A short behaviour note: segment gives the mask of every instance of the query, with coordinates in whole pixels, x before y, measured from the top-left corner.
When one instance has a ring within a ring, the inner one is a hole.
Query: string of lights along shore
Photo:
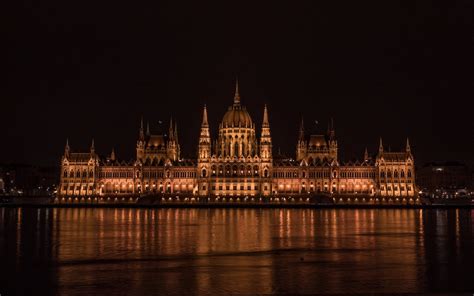
[[[106,199],[126,198],[132,200],[143,195],[160,196],[165,200],[184,197],[195,200],[259,201],[283,199],[290,201],[307,200],[313,196],[329,196],[335,200],[342,200],[346,197],[362,200],[403,200],[407,203],[417,203],[417,191],[415,187],[414,160],[408,139],[404,151],[392,152],[385,149],[381,138],[377,154],[371,156],[366,149],[361,161],[340,162],[338,158],[338,145],[334,124],[331,119],[326,134],[306,134],[302,119],[295,145],[295,156],[290,158],[272,154],[271,109],[263,105],[263,121],[259,126],[254,122],[242,102],[237,81],[233,101],[219,124],[217,139],[211,138],[207,107],[203,106],[202,119],[198,143],[198,152],[195,159],[184,159],[180,157],[181,148],[179,143],[177,123],[170,120],[168,133],[153,133],[148,125],[144,126],[142,118],[136,144],[136,158],[132,161],[119,160],[113,149],[108,157],[101,157],[96,153],[93,141],[89,151],[76,152],[67,141],[61,163],[60,186],[58,190],[58,198],[63,200]]]

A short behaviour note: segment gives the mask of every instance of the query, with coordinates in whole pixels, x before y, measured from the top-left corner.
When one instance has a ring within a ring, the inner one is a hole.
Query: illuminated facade
[[[414,160],[408,140],[404,152],[385,152],[381,139],[378,153],[374,158],[370,157],[366,149],[363,160],[343,163],[338,160],[338,146],[333,122],[329,126],[327,135],[306,135],[302,121],[296,146],[296,159],[273,157],[269,116],[267,106],[263,109],[263,120],[257,136],[257,127],[245,107],[241,105],[239,90],[237,82],[233,103],[226,112],[219,126],[217,139],[212,140],[206,106],[204,106],[198,145],[198,154],[195,160],[187,160],[180,157],[177,125],[170,121],[169,131],[167,135],[151,133],[148,124],[145,132],[142,119],[136,149],[136,159],[131,162],[118,161],[113,150],[108,158],[100,158],[95,151],[93,142],[88,153],[72,153],[67,142],[61,164],[61,175],[58,193],[62,196],[111,196],[176,195],[219,198],[232,197],[250,198],[259,197],[315,195],[321,194],[342,196],[401,197],[412,197],[416,195],[414,170]]]

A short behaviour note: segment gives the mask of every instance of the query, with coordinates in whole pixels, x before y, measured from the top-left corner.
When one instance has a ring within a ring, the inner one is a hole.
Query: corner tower
[[[265,104],[264,108],[264,112],[262,125],[262,129],[260,143],[260,156],[262,160],[262,162],[271,162],[272,160],[272,143],[270,131],[270,127],[269,123],[267,106]]]
[[[207,111],[206,105],[204,105],[203,111],[203,115],[199,140],[198,159],[200,162],[205,161],[209,161],[209,160],[211,156],[211,140],[210,136],[208,120]]]
[[[260,155],[262,171],[261,186],[263,195],[271,195],[271,188],[272,180],[271,178],[273,169],[272,146],[272,142],[271,138],[269,120],[267,106],[265,105],[262,125],[262,129],[260,143]]]

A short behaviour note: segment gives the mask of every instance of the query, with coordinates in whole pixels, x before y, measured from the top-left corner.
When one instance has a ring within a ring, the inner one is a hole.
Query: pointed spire
[[[208,122],[207,109],[206,105],[204,105],[203,112],[202,125],[200,126],[205,127],[209,126],[208,125]]]
[[[91,154],[95,153],[95,146],[94,139],[93,137],[90,149]]]
[[[364,157],[364,161],[368,161],[369,159],[369,157],[367,147],[365,148]]]
[[[410,153],[411,151],[410,142],[409,144],[409,139],[407,136],[406,145],[406,152]]]
[[[65,150],[64,152],[65,156],[69,156],[70,148],[68,140],[68,137],[66,140]]]
[[[299,132],[299,141],[304,141],[304,135],[305,137],[304,130],[304,119],[302,115],[301,120]]]
[[[171,116],[170,120],[169,133],[169,138],[170,140],[174,138],[173,125],[173,120]]]
[[[269,122],[268,115],[267,105],[265,103],[264,108],[263,122],[263,126],[267,127],[269,126]]]
[[[143,141],[145,137],[144,133],[143,122],[143,117],[142,115],[140,125],[139,136],[139,140]]]
[[[110,157],[111,160],[114,161],[116,160],[116,157],[114,148],[112,148],[112,151]]]
[[[379,148],[379,153],[383,153],[384,149],[383,146],[382,137],[380,137]]]
[[[147,122],[146,135],[149,136],[150,136],[150,131],[149,122]]]
[[[334,122],[333,118],[331,117],[330,121],[328,125],[328,129],[329,133],[328,133],[331,140],[334,140],[335,139],[335,135]]]
[[[270,127],[269,123],[268,114],[268,110],[266,105],[265,103],[264,110],[263,120],[262,127],[261,138],[261,142],[267,143],[271,143]]]
[[[234,105],[240,105],[240,98],[239,89],[238,78],[236,78],[235,92],[234,97]]]
[[[210,152],[211,147],[210,146],[211,142],[209,129],[207,111],[207,107],[208,106],[204,105],[203,110],[202,125],[201,123],[200,136],[199,141],[200,145],[203,144],[209,145],[209,154],[211,151]]]

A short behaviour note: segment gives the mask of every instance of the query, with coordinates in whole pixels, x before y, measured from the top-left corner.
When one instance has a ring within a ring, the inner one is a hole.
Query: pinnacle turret
[[[68,140],[68,139],[67,137],[66,142],[64,153],[65,156],[68,157],[70,152],[70,148]]]
[[[199,141],[198,153],[198,157],[199,161],[208,161],[211,155],[211,141],[208,122],[207,109],[206,105],[204,105],[203,112],[202,122],[201,127]]]
[[[299,132],[299,141],[304,141],[305,132],[304,131],[304,120],[302,116],[301,120]]]
[[[173,123],[173,120],[171,116],[170,120],[169,133],[169,138],[170,140],[174,139]]]
[[[145,138],[144,130],[143,117],[141,117],[140,127],[139,132],[139,140],[143,141]]]
[[[335,140],[335,134],[334,121],[332,117],[328,125],[328,133],[330,140]]]
[[[264,111],[262,127],[262,134],[261,132],[262,141],[272,142],[271,141],[270,132],[270,128],[268,114],[268,110],[266,104],[264,107]]]
[[[262,125],[266,127],[269,127],[269,123],[268,114],[267,106],[265,103],[264,108],[263,123]]]
[[[95,146],[94,139],[92,139],[92,141],[90,149],[90,153],[93,154],[95,153]]]
[[[234,98],[234,105],[240,105],[240,99],[239,88],[238,79],[236,79],[235,91]]]
[[[204,105],[203,112],[202,122],[201,126],[204,127],[208,127],[208,122],[207,109],[206,105]]]

